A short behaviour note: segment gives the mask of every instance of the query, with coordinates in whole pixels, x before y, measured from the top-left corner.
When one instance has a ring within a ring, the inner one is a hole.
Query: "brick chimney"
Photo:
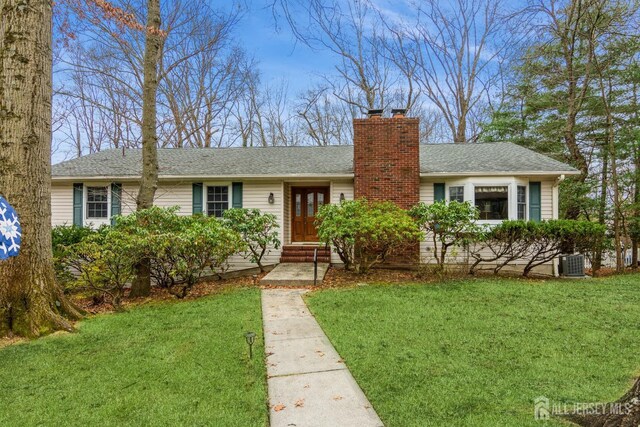
[[[391,201],[403,208],[409,208],[419,202],[420,171],[419,164],[419,119],[405,117],[405,110],[394,109],[391,118],[382,118],[382,110],[370,110],[367,119],[354,119],[354,189],[356,198],[365,197],[370,200],[386,200]]]

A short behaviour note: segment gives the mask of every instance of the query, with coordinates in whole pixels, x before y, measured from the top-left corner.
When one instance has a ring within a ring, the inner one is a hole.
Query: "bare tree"
[[[412,3],[417,15],[410,22],[388,25],[395,41],[388,47],[389,54],[397,66],[416,79],[423,93],[440,112],[449,129],[454,142],[459,143],[477,140],[481,130],[480,125],[484,118],[484,110],[499,80],[501,64],[505,61],[518,36],[511,26],[515,13],[505,13],[508,4],[501,0],[428,0]]]
[[[299,96],[296,107],[302,133],[316,146],[351,144],[353,139],[352,120],[359,112],[358,108],[351,104],[345,103],[333,96],[329,87],[319,87],[307,91]]]
[[[232,31],[240,16],[240,9],[234,8],[228,13],[219,13],[204,3],[178,0],[161,4],[161,11],[163,39],[161,55],[157,58],[157,71],[158,89],[156,116],[158,146],[222,146],[229,123],[227,111],[239,93],[238,67],[244,53],[233,45]],[[145,31],[119,27],[108,21],[97,21],[95,25],[80,26],[76,31],[81,35],[82,43],[71,43],[70,54],[62,55],[60,68],[70,77],[59,91],[67,99],[84,101],[71,104],[80,109],[95,108],[101,115],[94,117],[106,124],[108,147],[139,147],[142,142]],[[145,21],[146,11],[141,0],[121,0],[117,3],[141,21]],[[83,135],[85,143],[91,141],[93,136]],[[87,132],[91,129],[83,125],[80,131]],[[61,137],[68,140],[68,131]]]
[[[312,49],[330,51],[337,59],[334,74],[322,76],[326,86],[330,88],[334,97],[358,109],[362,113],[370,109],[393,107],[403,107],[409,109],[414,103],[419,94],[415,87],[410,69],[398,69],[386,53],[384,48],[387,36],[381,17],[374,5],[367,0],[346,2],[334,0],[273,0],[272,5],[275,17],[283,15],[298,40]]]

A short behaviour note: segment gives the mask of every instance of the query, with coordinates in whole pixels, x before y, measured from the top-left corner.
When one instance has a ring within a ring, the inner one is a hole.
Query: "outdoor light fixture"
[[[249,351],[250,359],[252,359],[252,345],[254,344],[256,336],[256,333],[250,331],[245,333],[245,338],[247,343],[249,347]]]
[[[272,193],[270,193],[268,197],[268,203],[270,204],[274,204],[274,194]]]
[[[339,198],[340,202],[343,202],[345,199],[345,195],[344,193],[340,193],[340,197]]]

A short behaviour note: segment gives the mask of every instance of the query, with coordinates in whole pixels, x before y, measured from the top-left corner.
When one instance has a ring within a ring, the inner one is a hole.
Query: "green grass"
[[[166,426],[222,425],[227,426],[262,426],[267,424],[266,374],[264,364],[264,351],[261,339],[256,342],[253,360],[249,361],[244,336],[245,330],[254,330],[262,337],[259,289],[241,289],[189,302],[160,303],[132,309],[125,313],[98,316],[79,323],[79,333],[57,335],[0,349],[0,426],[121,426],[125,425]]]
[[[436,285],[376,285],[314,293],[307,298],[311,309],[387,426],[461,425],[478,426],[509,426],[542,425],[533,418],[533,399],[546,395],[552,402],[607,402],[620,398],[640,373],[640,275],[578,281],[538,281],[486,279],[456,280]],[[557,419],[546,425],[565,424]]]

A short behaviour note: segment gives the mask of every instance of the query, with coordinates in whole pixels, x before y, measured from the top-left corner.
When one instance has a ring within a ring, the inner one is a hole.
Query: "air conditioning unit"
[[[575,254],[573,255],[564,255],[560,257],[560,275],[568,277],[585,277],[585,259],[584,255],[580,254]]]

